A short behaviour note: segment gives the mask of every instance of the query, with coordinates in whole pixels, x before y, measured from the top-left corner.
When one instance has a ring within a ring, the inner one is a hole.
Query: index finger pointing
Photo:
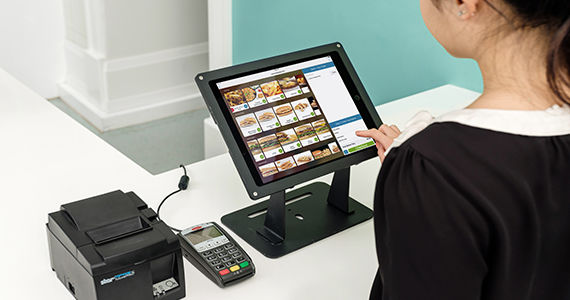
[[[386,149],[390,146],[393,140],[393,139],[387,136],[387,135],[376,129],[369,129],[371,130],[362,131],[355,133],[359,136],[364,137],[368,137],[373,139],[383,147]]]

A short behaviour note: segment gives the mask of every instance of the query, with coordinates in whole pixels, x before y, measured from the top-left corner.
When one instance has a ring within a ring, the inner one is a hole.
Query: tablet
[[[340,43],[335,43],[198,75],[196,81],[215,121],[218,125],[250,197],[254,199],[295,185],[376,156],[377,151],[373,139],[357,137],[355,131],[381,126],[381,121]]]

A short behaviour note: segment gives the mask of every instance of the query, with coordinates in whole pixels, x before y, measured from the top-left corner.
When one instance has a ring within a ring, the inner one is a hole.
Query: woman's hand
[[[356,135],[362,137],[366,137],[371,138],[375,141],[378,152],[381,162],[383,162],[385,158],[385,154],[384,154],[393,142],[394,139],[400,135],[400,131],[397,126],[393,125],[389,126],[385,124],[382,124],[379,129],[373,129],[360,131],[356,131]]]

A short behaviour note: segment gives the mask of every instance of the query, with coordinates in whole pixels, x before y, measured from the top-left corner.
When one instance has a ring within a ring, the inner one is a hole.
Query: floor
[[[105,132],[101,132],[90,124],[60,99],[54,99],[50,102],[125,155],[152,174],[157,174],[177,168],[181,164],[190,164],[204,159],[203,119],[210,115],[206,109],[193,111],[162,119],[128,127]]]

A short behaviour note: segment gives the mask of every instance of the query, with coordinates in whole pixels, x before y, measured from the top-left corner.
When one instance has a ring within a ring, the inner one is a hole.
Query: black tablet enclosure
[[[350,166],[376,156],[377,151],[373,140],[358,137],[354,134],[355,130],[379,127],[382,123],[370,99],[340,43],[333,43],[309,49],[199,74],[196,81],[214,120],[218,126],[250,198],[257,199],[270,195],[269,200],[223,216],[221,221],[243,239],[267,257],[276,258],[348,228],[371,218],[373,211],[349,197]],[[335,171],[331,186],[319,182],[285,193],[285,190]]]

